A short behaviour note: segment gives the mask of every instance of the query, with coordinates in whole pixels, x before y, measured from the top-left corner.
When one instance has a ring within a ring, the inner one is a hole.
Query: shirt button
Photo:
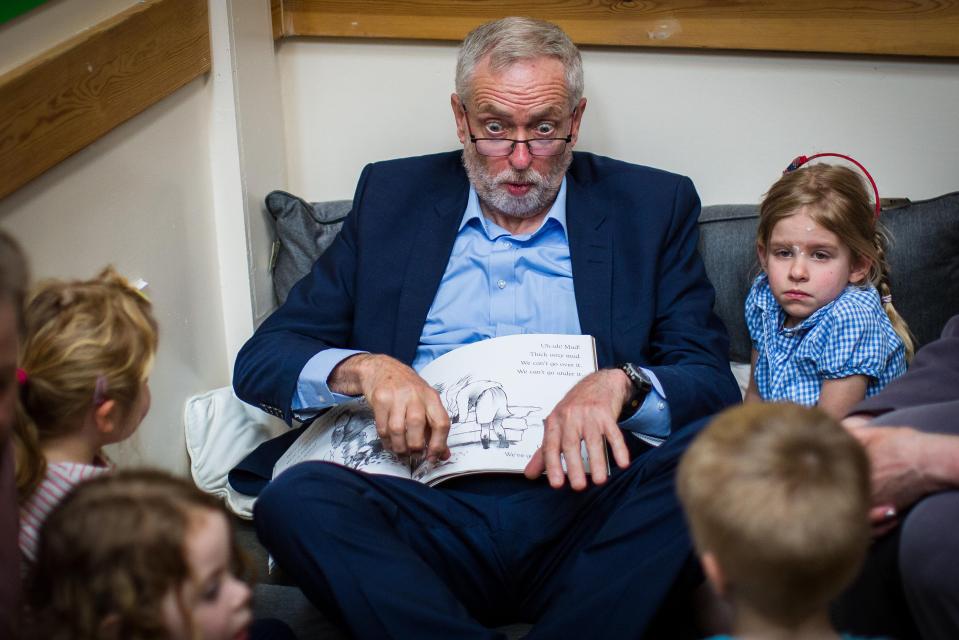
[[[511,243],[508,241],[503,240],[501,243],[503,247],[507,248],[511,247]]]
[[[499,279],[496,284],[499,289],[503,289],[506,287],[506,283],[507,284],[505,280]]]
[[[657,406],[658,408],[658,410],[663,411],[665,408],[665,403],[661,402],[659,402]]]

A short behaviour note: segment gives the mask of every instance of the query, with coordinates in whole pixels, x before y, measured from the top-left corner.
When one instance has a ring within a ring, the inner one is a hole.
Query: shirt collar
[[[460,233],[468,223],[475,220],[487,237],[491,239],[503,235],[504,231],[485,217],[482,212],[477,193],[474,186],[470,184],[467,204],[458,230]],[[536,231],[520,238],[529,238],[539,233],[546,227],[550,220],[555,220],[563,230],[564,234],[568,236],[566,222],[566,202],[567,180],[564,175],[560,188],[552,205],[541,225]]]

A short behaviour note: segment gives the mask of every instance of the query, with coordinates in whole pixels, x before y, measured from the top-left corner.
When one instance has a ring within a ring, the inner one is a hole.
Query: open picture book
[[[410,478],[431,485],[456,476],[475,473],[514,472],[521,473],[543,441],[543,421],[562,398],[580,379],[597,369],[594,338],[585,335],[521,334],[494,338],[466,345],[444,354],[427,365],[419,373],[438,393],[451,418],[451,427],[448,439],[451,455],[448,460],[432,463],[420,457],[398,456],[384,449],[375,428],[372,410],[363,397],[338,405],[316,419],[274,465],[273,478],[300,461],[316,460],[332,462],[367,472]]]

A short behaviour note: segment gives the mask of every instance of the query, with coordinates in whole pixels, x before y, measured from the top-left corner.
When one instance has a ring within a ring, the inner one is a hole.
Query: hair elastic
[[[27,373],[25,369],[17,367],[16,372],[16,379],[18,383],[21,387],[27,384],[29,378]]]
[[[106,401],[106,395],[108,384],[106,376],[101,374],[96,379],[93,401],[94,406],[98,407]]]
[[[884,304],[890,304],[892,301],[892,295],[884,295],[886,296],[881,296],[881,303]]]
[[[856,165],[868,179],[873,189],[875,196],[875,216],[878,220],[881,212],[881,206],[879,194],[876,183],[870,173],[863,165],[853,158],[847,155],[830,152],[824,152],[815,154],[811,156],[800,155],[791,162],[783,172],[785,174],[793,171],[810,161],[816,158],[829,156],[842,158]]]

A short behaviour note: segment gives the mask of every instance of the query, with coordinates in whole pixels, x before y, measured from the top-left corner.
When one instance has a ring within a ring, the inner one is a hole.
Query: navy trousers
[[[691,554],[691,544],[675,493],[674,472],[681,453],[702,426],[702,421],[683,428],[658,449],[647,448],[627,434],[635,454],[629,469],[616,472],[606,484],[579,492],[551,489],[545,479],[533,481],[511,474],[467,476],[431,488],[411,480],[366,474],[328,463],[308,461],[290,469],[267,486],[256,503],[254,519],[260,540],[315,605],[359,638],[502,638],[492,627],[515,622],[534,623],[529,638],[642,637]]]

